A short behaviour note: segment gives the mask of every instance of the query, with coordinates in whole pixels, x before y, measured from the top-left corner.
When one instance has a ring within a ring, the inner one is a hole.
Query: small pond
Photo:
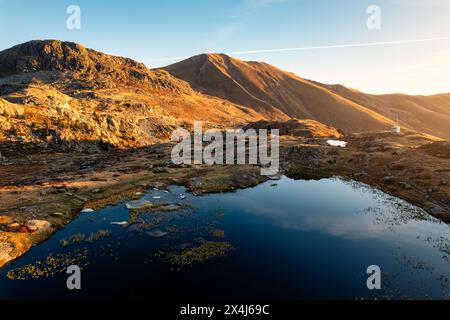
[[[187,193],[183,187],[173,186],[165,190],[150,190],[139,202],[118,204],[95,212],[84,213],[46,242],[34,248],[21,258],[0,270],[0,299],[86,298],[221,299],[350,299],[450,298],[450,227],[410,204],[362,184],[337,178],[325,179],[318,181],[292,180],[285,177],[278,181],[270,181],[253,188],[230,193],[212,194],[198,197]],[[69,291],[66,287],[66,267],[76,264],[82,268],[82,291]],[[382,290],[369,291],[367,287],[367,269],[371,265],[378,265],[382,271]],[[154,204],[153,208],[129,209],[146,204],[145,200]]]

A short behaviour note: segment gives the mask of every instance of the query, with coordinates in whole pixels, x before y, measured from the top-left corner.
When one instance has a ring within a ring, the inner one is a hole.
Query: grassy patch
[[[216,229],[211,232],[214,237],[217,238],[223,239],[225,236],[225,232],[224,230]]]
[[[89,242],[91,243],[99,240],[103,238],[107,237],[112,233],[108,230],[104,230],[102,229],[92,233],[88,236],[85,235],[81,233],[78,233],[71,236],[72,237],[62,239],[60,242],[63,247],[66,247],[72,244],[76,244],[84,242]]]
[[[225,256],[227,252],[231,251],[233,249],[230,243],[226,242],[220,242],[206,241],[196,247],[184,249],[180,254],[170,257],[170,262],[175,266],[185,267],[190,266],[195,263],[205,262],[213,258],[221,256]]]
[[[50,255],[44,260],[36,262],[32,264],[28,264],[18,268],[8,271],[7,276],[8,280],[22,280],[20,281],[53,277],[57,274],[66,272],[67,268],[72,265],[77,265],[84,268],[87,264],[87,258],[88,250],[78,250],[67,254]]]

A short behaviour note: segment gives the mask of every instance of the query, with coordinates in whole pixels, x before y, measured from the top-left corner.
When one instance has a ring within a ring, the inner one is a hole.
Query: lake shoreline
[[[207,166],[173,165],[170,160],[171,143],[136,150],[124,151],[110,151],[92,154],[76,153],[31,153],[24,157],[16,158],[9,155],[10,165],[0,166],[1,173],[0,188],[2,195],[0,211],[0,267],[22,255],[34,245],[43,241],[77,217],[83,209],[97,210],[122,201],[139,198],[146,190],[153,188],[162,189],[170,185],[184,186],[194,194],[230,192],[255,186],[269,179],[260,175],[260,167],[247,165],[219,166]],[[291,178],[317,179],[338,176],[364,183],[419,207],[445,222],[450,222],[450,185],[450,159],[431,155],[421,150],[416,145],[431,143],[426,138],[413,134],[391,135],[387,133],[354,135],[346,137],[349,146],[342,148],[329,146],[324,139],[315,139],[284,137],[281,142],[281,173]],[[31,221],[43,224],[33,229],[25,226]],[[448,168],[449,172],[437,172],[431,168]]]

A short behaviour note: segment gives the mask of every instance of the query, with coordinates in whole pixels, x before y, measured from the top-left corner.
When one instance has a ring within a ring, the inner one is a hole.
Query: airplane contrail
[[[299,47],[287,48],[265,49],[258,50],[242,51],[230,52],[227,54],[234,55],[244,55],[264,53],[273,53],[284,52],[301,51],[314,50],[329,49],[350,48],[361,47],[382,46],[389,45],[408,44],[424,42],[441,41],[450,40],[450,36],[446,37],[426,38],[421,39],[399,40],[379,42],[358,43],[350,44],[325,45],[321,46],[313,46]],[[144,60],[144,62],[156,62],[174,60],[183,60],[189,58],[188,56],[182,56],[178,57],[172,57],[153,59]]]

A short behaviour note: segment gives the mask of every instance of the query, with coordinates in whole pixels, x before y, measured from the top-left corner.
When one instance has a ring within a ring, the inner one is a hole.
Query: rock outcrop
[[[54,231],[50,223],[46,221],[34,220],[30,220],[22,224],[18,223],[10,224],[6,229],[6,231],[0,231],[0,268],[9,262],[19,257],[29,250],[33,244],[43,241],[49,237]]]
[[[266,121],[264,120],[252,123],[244,127],[244,130],[253,129],[259,130],[264,129],[268,130],[277,129],[279,130],[281,136],[289,136],[311,138],[332,138],[339,139],[343,137],[343,133],[339,131],[335,128],[328,126],[316,121],[307,119],[305,120],[293,119],[285,122],[275,121]]]
[[[65,42],[54,40],[48,40],[44,41],[31,41],[11,48],[0,53],[0,78],[20,74],[27,74],[39,72],[70,72],[110,86],[115,82],[125,84],[141,84],[150,86],[154,88],[170,90],[176,92],[189,92],[190,88],[188,85],[171,76],[167,72],[149,70],[146,66],[131,59],[112,56],[87,48],[77,43]]]
[[[0,149],[7,156],[15,151],[13,146],[30,147],[34,150],[49,149],[53,150],[95,152],[111,148],[138,148],[169,140],[173,131],[179,127],[185,127],[197,120],[206,124],[232,127],[263,118],[252,110],[193,91],[187,82],[174,77],[164,70],[150,70],[143,64],[130,59],[112,56],[86,48],[76,43],[48,40],[46,41],[31,41],[0,52],[0,139],[8,149]]]

